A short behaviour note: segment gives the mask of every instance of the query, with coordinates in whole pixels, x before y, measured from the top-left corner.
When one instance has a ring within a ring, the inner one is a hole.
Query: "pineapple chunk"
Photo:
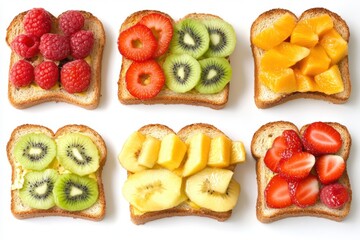
[[[318,35],[315,33],[311,27],[303,22],[297,24],[292,33],[290,38],[290,42],[304,47],[311,48],[315,46],[318,43],[319,39]]]
[[[246,158],[246,154],[244,146],[242,142],[240,141],[233,141],[232,144],[231,155],[230,160],[230,164],[235,164],[245,162]]]
[[[265,28],[252,38],[252,43],[256,46],[265,50],[271,49],[279,44],[289,37],[296,24],[297,20],[296,17],[288,13],[285,13],[276,20],[275,20],[273,24]]]
[[[207,164],[208,166],[215,167],[220,167],[220,168],[229,166],[230,163],[231,151],[232,144],[231,140],[224,135],[221,135],[211,139],[209,158]]]
[[[296,78],[297,90],[299,92],[311,92],[318,91],[318,88],[316,82],[315,82],[313,77],[307,76],[301,73],[302,72],[298,69],[294,69],[295,77]]]
[[[333,21],[331,17],[327,14],[324,14],[317,16],[306,19],[299,22],[300,23],[304,22],[306,24],[320,37],[322,35],[326,32],[333,28]]]
[[[267,71],[261,70],[259,74],[259,77],[260,81],[272,91],[276,93],[288,93],[295,92],[296,90],[296,81],[293,69],[289,68],[285,68],[283,69],[279,69],[272,71]]]
[[[325,71],[329,68],[331,60],[326,53],[325,49],[320,45],[318,45],[311,49],[309,56],[308,56],[299,63],[299,67],[303,75],[314,76],[321,73]]]
[[[343,80],[342,79],[340,71],[337,65],[333,65],[329,70],[315,76],[314,78],[319,88],[319,91],[329,95],[329,94],[333,94],[341,92],[344,90]]]
[[[331,59],[331,65],[336,64],[345,57],[348,53],[348,43],[342,37],[335,29],[331,29],[330,31],[326,32],[320,40],[320,44],[325,50],[328,55]]]
[[[149,135],[147,135],[145,140],[143,143],[141,151],[138,158],[138,162],[139,164],[148,168],[153,168],[158,158],[161,142],[160,140]]]
[[[186,152],[187,148],[186,144],[175,134],[168,134],[162,139],[157,163],[163,167],[164,167],[170,170],[173,170],[179,167],[183,159]]]

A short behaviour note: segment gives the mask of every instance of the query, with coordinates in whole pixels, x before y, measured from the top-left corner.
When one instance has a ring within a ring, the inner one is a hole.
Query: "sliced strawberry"
[[[157,13],[152,13],[143,17],[139,23],[144,25],[151,29],[152,32],[157,40],[158,44],[158,46],[153,56],[155,58],[160,56],[167,52],[169,46],[172,39],[173,33],[173,27],[171,19],[167,17],[164,15]]]
[[[340,133],[335,129],[331,126],[325,123],[321,122],[314,122],[308,126],[304,132],[302,140],[305,150],[317,156],[319,155],[335,153],[339,151],[342,145],[342,141]]]
[[[295,181],[289,182],[290,193],[293,203],[298,206],[303,208],[306,207],[313,205],[316,203],[319,197],[319,183],[315,175],[310,174],[304,179],[299,181]]]
[[[288,179],[292,179],[297,180],[302,179],[308,176],[311,170],[315,163],[315,156],[307,152],[297,152],[299,153],[294,153],[291,158],[287,159],[282,159],[279,164],[279,168],[280,174]]]
[[[284,138],[285,139],[287,148],[292,149],[294,153],[295,152],[301,152],[303,148],[301,139],[296,131],[292,130],[285,130],[282,134],[282,135]]]
[[[323,204],[330,208],[337,209],[342,208],[350,199],[350,195],[348,189],[343,185],[339,183],[335,183],[326,186],[321,189],[320,195],[320,199]]]
[[[279,175],[275,175],[269,182],[265,190],[265,198],[267,206],[273,208],[282,208],[290,206],[292,202],[288,185],[288,183],[285,178]]]
[[[279,169],[279,162],[280,162],[282,158],[282,154],[284,150],[280,148],[276,148],[272,147],[267,151],[265,156],[264,158],[264,162],[267,167],[274,172],[277,173]]]
[[[118,40],[118,48],[120,52],[124,57],[134,61],[144,61],[152,58],[157,48],[157,42],[155,37],[150,29],[144,25],[140,24],[137,24],[133,26],[120,33]]]
[[[345,169],[346,165],[344,160],[341,156],[335,155],[323,155],[317,159],[315,166],[320,182],[324,184],[328,184],[332,182],[337,181],[342,175]]]
[[[143,62],[133,62],[130,66],[126,73],[126,86],[131,95],[137,98],[142,99],[147,99],[155,97],[161,90],[165,83],[165,77],[162,69],[158,63],[154,60],[150,60]]]

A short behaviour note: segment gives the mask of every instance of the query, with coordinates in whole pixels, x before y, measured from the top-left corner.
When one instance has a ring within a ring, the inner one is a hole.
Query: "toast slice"
[[[319,92],[296,92],[284,94],[282,93],[275,93],[261,83],[259,77],[260,65],[260,61],[265,51],[255,46],[251,40],[251,47],[254,60],[254,76],[255,80],[254,89],[254,97],[255,103],[258,108],[268,108],[294,99],[303,98],[317,99],[331,102],[337,104],[344,103],[349,99],[351,92],[351,85],[348,60],[348,55],[338,63],[344,86],[344,91],[334,94],[329,95]],[[323,8],[311,8],[302,13],[298,20],[306,19],[327,13],[332,19],[334,23],[334,27],[347,42],[349,42],[350,32],[347,24],[338,14]],[[296,18],[295,14],[285,9],[272,9],[261,14],[253,23],[251,27],[250,37],[251,39],[258,33],[271,24],[281,16],[286,13],[293,15]]]
[[[83,14],[85,21],[83,29],[92,31],[94,35],[94,42],[92,51],[88,57],[89,61],[88,62],[91,68],[91,78],[89,87],[84,93],[74,94],[69,93],[62,88],[61,84],[49,90],[45,90],[31,83],[30,87],[17,88],[12,85],[9,80],[8,89],[8,97],[11,104],[15,107],[21,109],[27,108],[44,102],[54,101],[57,102],[65,102],[79,106],[88,109],[93,109],[97,107],[99,103],[101,95],[101,72],[103,51],[106,39],[104,29],[101,21],[89,12],[79,11]],[[19,14],[15,17],[7,28],[6,41],[9,46],[13,39],[18,35],[25,32],[23,25],[23,19],[27,12],[27,11]],[[58,19],[51,14],[52,22],[52,33],[59,33]],[[10,63],[9,70],[19,60],[22,58],[12,51],[10,58]],[[30,60],[34,66],[38,65],[42,60],[43,57],[40,55],[35,59]]]
[[[256,208],[256,213],[258,220],[264,223],[267,223],[289,217],[302,216],[313,216],[326,218],[337,221],[341,221],[349,214],[351,203],[351,187],[349,178],[346,169],[339,180],[340,183],[344,185],[349,189],[350,199],[341,209],[331,209],[327,207],[319,201],[315,205],[304,208],[301,208],[294,205],[283,208],[271,208],[266,205],[264,193],[267,184],[274,174],[264,163],[264,158],[267,151],[272,145],[275,138],[281,135],[284,130],[291,129],[301,134],[305,131],[307,125],[304,126],[299,130],[293,123],[282,121],[270,122],[260,127],[254,134],[251,144],[251,151],[253,156],[256,161],[256,170],[258,190],[258,194]],[[351,142],[351,137],[346,127],[338,123],[331,122],[333,123],[327,123],[336,129],[341,135],[343,143],[342,147],[337,154],[343,157],[346,162],[350,154]]]
[[[132,96],[129,92],[126,87],[126,83],[125,78],[127,70],[131,66],[132,61],[123,57],[122,62],[121,69],[118,81],[118,95],[119,101],[123,104],[183,104],[203,106],[209,107],[215,109],[220,109],[224,107],[228,100],[229,94],[229,88],[230,84],[227,84],[223,90],[218,93],[214,94],[201,94],[194,90],[184,93],[176,93],[172,91],[165,86],[163,88],[157,96],[153,98],[145,100],[141,100]],[[141,18],[148,14],[156,12],[164,15],[172,19],[168,14],[161,12],[153,10],[142,10],[144,11],[139,11],[132,14],[127,18],[125,20],[121,26],[120,31],[121,32],[125,30],[139,22]],[[203,19],[220,18],[214,15],[208,14],[197,13],[193,13],[185,16],[183,19],[188,18]]]
[[[104,218],[106,210],[106,205],[104,189],[102,181],[102,173],[103,167],[106,161],[107,149],[104,141],[98,133],[92,129],[84,125],[67,125],[61,128],[55,133],[48,128],[40,125],[26,124],[14,128],[7,146],[7,156],[12,168],[11,211],[16,218],[21,219],[49,216],[64,216],[76,218],[81,218],[95,221],[99,221]],[[19,196],[19,185],[19,179],[23,179],[25,173],[20,164],[14,157],[14,148],[16,143],[20,138],[20,137],[33,132],[43,133],[50,137],[55,139],[67,133],[77,132],[90,137],[93,142],[97,147],[100,155],[100,161],[98,170],[94,173],[98,184],[99,196],[95,204],[89,208],[81,211],[67,211],[55,206],[47,210],[33,209],[23,204]]]
[[[184,201],[176,207],[159,211],[149,212],[141,212],[131,205],[130,206],[130,217],[133,223],[137,224],[137,225],[141,224],[158,219],[169,217],[178,216],[198,216],[212,218],[222,222],[228,219],[232,215],[232,210],[224,212],[217,212],[206,209],[196,205],[190,201]],[[226,135],[221,131],[212,125],[201,123],[196,123],[183,127],[180,131],[176,133],[179,136],[181,140],[185,142],[190,137],[197,133],[203,133],[207,135],[212,138],[221,135]],[[143,134],[148,135],[160,139],[164,138],[168,134],[175,133],[172,129],[164,125],[158,124],[151,124],[141,127],[138,131]],[[230,170],[234,171],[236,166],[235,164],[229,166]],[[127,175],[131,174],[129,171]]]

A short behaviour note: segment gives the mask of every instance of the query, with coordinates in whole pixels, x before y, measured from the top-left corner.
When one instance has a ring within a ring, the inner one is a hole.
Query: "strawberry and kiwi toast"
[[[229,63],[229,57],[234,50],[236,43],[236,35],[232,26],[218,16],[207,14],[189,14],[176,22],[167,14],[159,11],[149,10],[132,13],[122,24],[118,39],[118,48],[123,57],[118,84],[118,99],[124,104],[155,104],[159,103],[166,104],[188,104],[205,106],[217,109],[224,107],[228,99],[229,91],[229,83],[232,77],[232,69]]]
[[[12,51],[10,61],[8,92],[8,97],[12,105],[18,108],[26,108],[46,101],[59,101],[71,103],[89,109],[97,108],[100,98],[101,76],[101,67],[102,55],[105,42],[105,35],[102,23],[89,12],[73,10],[66,11],[56,18],[43,8],[34,8],[17,15],[12,21],[7,29],[6,41]]]
[[[338,123],[315,122],[304,126],[299,130],[295,125],[289,122],[281,121],[267,123],[259,128],[254,134],[251,145],[251,152],[256,161],[256,169],[258,189],[258,196],[256,210],[258,220],[265,223],[293,216],[311,216],[322,217],[338,221],[342,221],[349,214],[351,203],[351,187],[346,168],[351,146],[351,137],[346,127]]]

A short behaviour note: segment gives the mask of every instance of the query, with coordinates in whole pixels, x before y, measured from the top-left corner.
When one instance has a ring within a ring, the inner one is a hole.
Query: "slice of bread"
[[[230,84],[227,84],[223,90],[218,93],[212,94],[201,94],[194,90],[184,93],[177,93],[172,91],[165,86],[163,88],[157,96],[151,99],[145,100],[141,100],[132,96],[129,92],[126,87],[126,83],[125,78],[127,70],[131,66],[132,61],[123,57],[122,62],[121,69],[118,81],[118,97],[120,102],[124,104],[185,104],[203,106],[209,107],[215,109],[220,109],[224,107],[228,100],[229,94],[229,88]],[[142,10],[144,11],[139,11],[132,14],[127,18],[125,20],[121,26],[120,31],[121,32],[138,23],[145,15],[156,12],[172,19],[168,14],[161,12],[153,10]],[[194,13],[186,15],[183,19],[187,18],[204,19],[218,18],[220,17],[210,14]]]
[[[12,168],[12,185],[14,186],[16,179],[22,178],[24,173],[20,167],[20,163],[15,159],[14,152],[14,148],[17,141],[23,136],[29,133],[37,132],[38,133],[43,133],[54,139],[58,138],[64,134],[76,132],[89,136],[98,149],[100,156],[100,160],[99,167],[95,174],[99,190],[99,196],[97,202],[89,208],[81,211],[75,211],[73,212],[64,210],[56,206],[47,210],[33,209],[23,204],[20,198],[18,189],[11,189],[11,211],[16,218],[23,219],[35,217],[52,216],[63,216],[86,219],[95,221],[99,221],[103,219],[105,215],[106,207],[105,195],[102,180],[102,173],[103,167],[106,161],[107,149],[104,141],[98,133],[89,127],[82,125],[67,125],[61,128],[55,133],[48,128],[40,125],[26,124],[14,128],[7,146],[7,156]]]
[[[341,209],[331,209],[327,207],[319,201],[315,205],[304,208],[302,208],[292,205],[288,207],[275,209],[267,206],[264,194],[265,189],[268,183],[274,174],[264,163],[264,158],[267,151],[272,145],[275,138],[281,135],[284,130],[291,129],[301,134],[305,131],[307,125],[303,126],[300,131],[298,129],[293,123],[282,121],[270,122],[260,127],[254,134],[251,144],[251,151],[253,156],[256,160],[256,170],[258,190],[258,194],[256,208],[256,212],[258,220],[264,223],[272,222],[278,220],[289,217],[302,216],[311,216],[327,218],[337,221],[341,221],[349,214],[351,203],[351,187],[349,178],[346,169],[339,180],[340,183],[344,185],[349,189],[350,199]],[[351,137],[346,127],[338,123],[327,123],[335,128],[341,135],[343,143],[342,147],[337,154],[343,157],[346,162],[350,154],[351,142]]]
[[[100,20],[88,12],[80,11],[83,15],[85,19],[84,30],[92,31],[94,35],[94,41],[93,48],[90,54],[87,58],[91,69],[91,78],[89,87],[85,92],[76,94],[69,93],[62,88],[60,83],[56,86],[49,90],[45,90],[37,86],[36,84],[32,84],[28,87],[16,88],[9,81],[8,88],[8,97],[11,104],[15,107],[21,109],[27,108],[44,102],[54,101],[57,102],[66,102],[88,109],[93,109],[97,107],[99,103],[101,94],[101,66],[103,50],[106,41],[104,28]],[[22,12],[15,17],[7,28],[6,41],[9,46],[15,37],[25,32],[23,25],[23,19],[27,12]],[[51,15],[52,21],[52,33],[60,33],[60,30],[58,26],[58,19]],[[14,64],[22,58],[12,51],[10,58],[10,64],[9,69],[11,69]],[[37,57],[31,59],[32,64],[35,66],[39,64],[43,59],[40,53]]]
[[[217,212],[202,208],[188,201],[186,201],[173,208],[160,211],[141,213],[130,204],[130,216],[133,223],[138,224],[143,224],[150,221],[167,217],[178,216],[196,216],[207,217],[215,219],[219,221],[224,221],[228,219],[232,214],[232,210],[224,212]],[[177,134],[184,142],[193,135],[200,132],[205,134],[212,138],[221,135],[226,135],[215,127],[211,125],[202,123],[196,123],[183,127]],[[138,131],[145,135],[150,135],[161,140],[162,138],[171,133],[176,133],[171,129],[165,125],[157,124],[152,124],[141,127]],[[228,168],[234,171],[236,165],[232,165]]]
[[[255,103],[258,108],[268,108],[294,99],[303,98],[318,99],[327,101],[338,104],[344,103],[349,99],[351,92],[351,85],[348,60],[348,55],[338,63],[344,86],[344,91],[339,93],[329,95],[319,92],[298,92],[283,94],[274,92],[261,83],[259,76],[261,58],[265,51],[255,46],[251,40],[251,45],[254,61],[254,76],[255,80],[254,89],[254,97]],[[334,27],[347,42],[349,42],[350,32],[347,24],[338,14],[323,8],[311,8],[302,13],[298,20],[306,19],[327,13],[332,19],[334,23]],[[296,17],[293,13],[288,10],[282,9],[272,9],[261,14],[253,23],[251,27],[250,38],[251,39],[263,29],[269,26],[283,14],[288,13]]]

